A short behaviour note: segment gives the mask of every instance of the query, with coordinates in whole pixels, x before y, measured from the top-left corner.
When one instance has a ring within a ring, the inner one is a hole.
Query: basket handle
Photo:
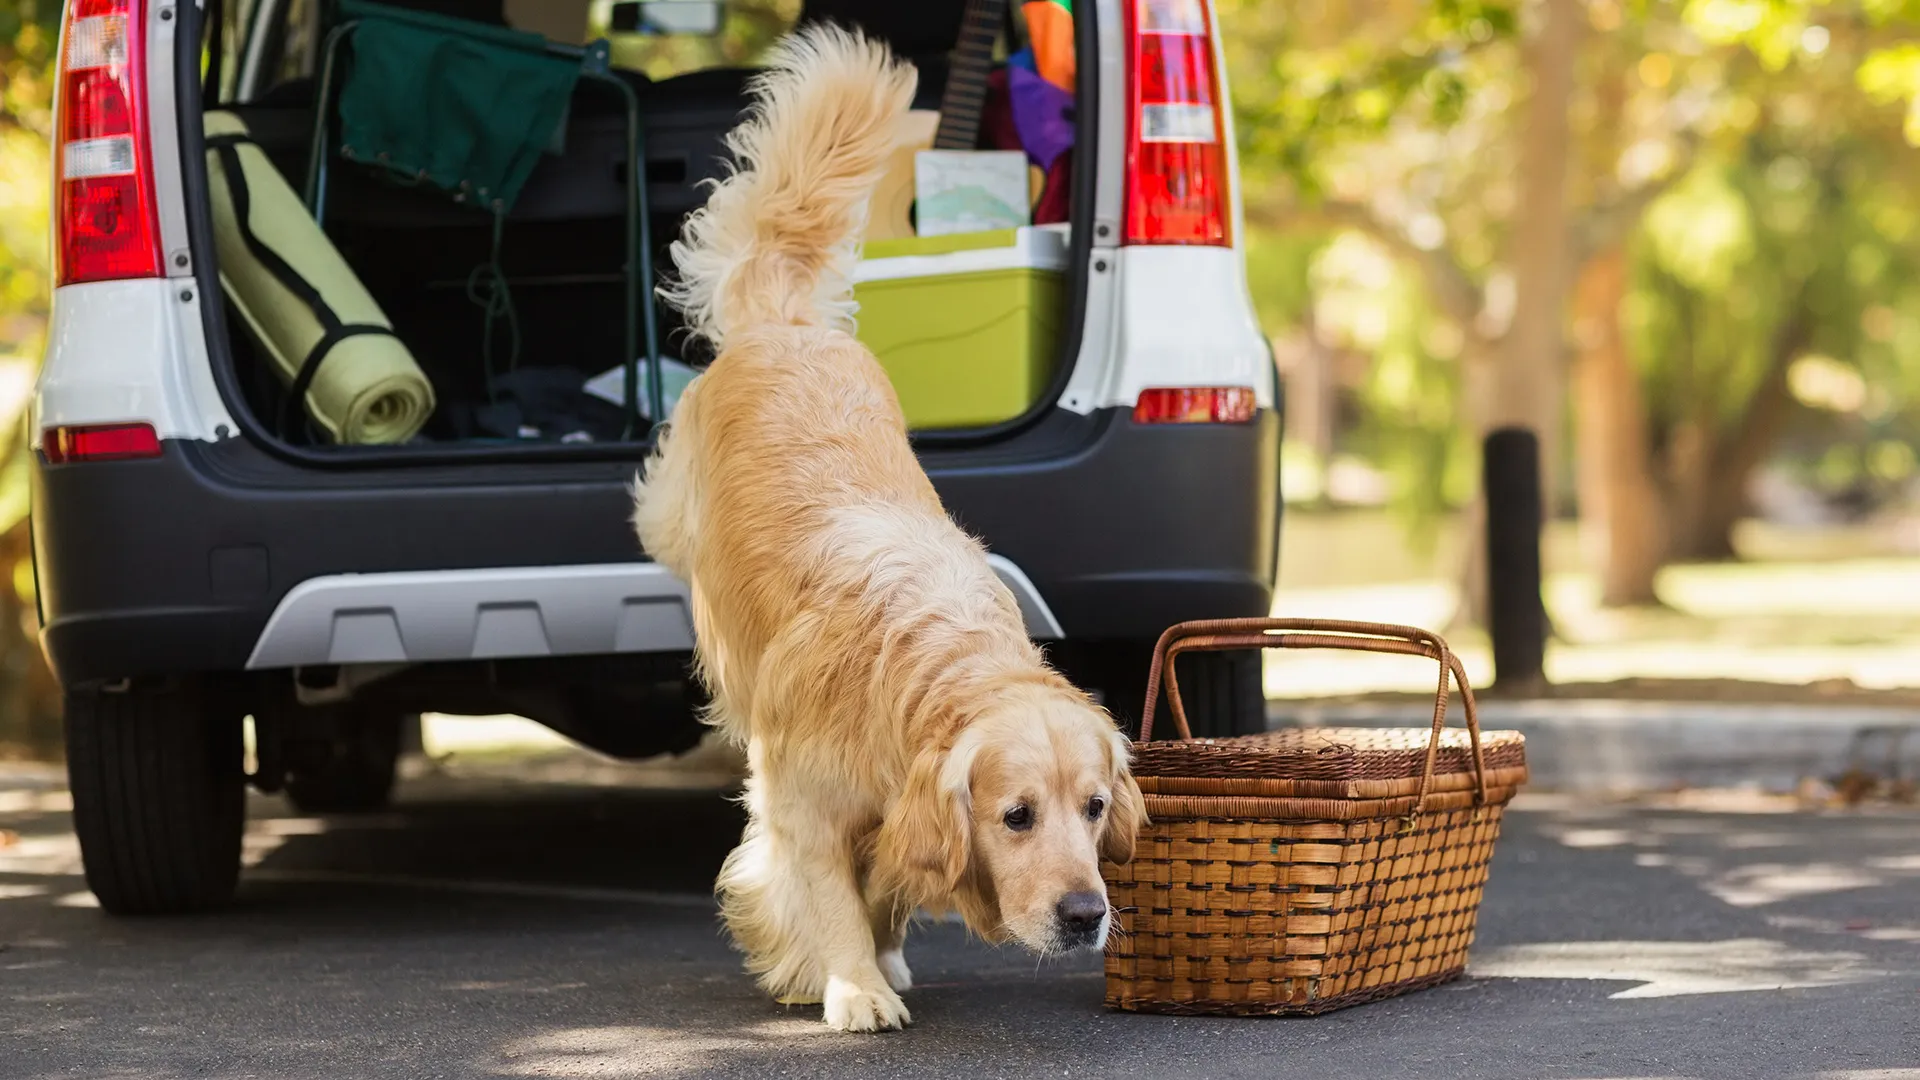
[[[1163,673],[1174,726],[1181,741],[1193,738],[1178,685],[1174,662],[1179,653],[1274,648],[1329,648],[1427,657],[1439,662],[1439,676],[1430,737],[1414,811],[1423,812],[1432,781],[1448,705],[1449,679],[1461,690],[1476,782],[1475,804],[1484,805],[1487,799],[1486,773],[1475,700],[1461,663],[1439,635],[1415,627],[1341,620],[1247,618],[1182,622],[1167,629],[1159,639],[1152,658],[1138,741],[1149,742]]]

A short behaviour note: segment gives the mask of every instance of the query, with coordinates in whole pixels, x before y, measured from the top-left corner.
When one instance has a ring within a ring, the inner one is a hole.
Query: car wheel
[[[116,693],[69,691],[65,697],[65,733],[73,816],[87,882],[103,909],[118,916],[189,912],[216,907],[230,901],[237,883],[245,812],[242,711],[199,686],[185,684],[166,688],[135,688]]]
[[[1192,733],[1197,737],[1225,737],[1267,731],[1261,654],[1257,649],[1227,652],[1183,654],[1177,661],[1179,683]],[[1155,642],[1142,640],[1063,642],[1049,652],[1059,670],[1082,688],[1096,694],[1128,734],[1137,734]],[[1154,737],[1159,740],[1175,736],[1163,686],[1155,711]]]
[[[290,756],[284,789],[291,804],[303,813],[320,814],[367,813],[385,808],[391,801],[404,732],[410,717],[402,713],[375,709],[335,706],[341,713],[327,740],[304,744],[299,754]]]

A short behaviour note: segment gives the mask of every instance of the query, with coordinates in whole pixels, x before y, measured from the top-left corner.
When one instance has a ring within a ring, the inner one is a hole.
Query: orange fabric
[[[1074,90],[1076,64],[1073,21],[1070,11],[1052,0],[1031,0],[1023,5],[1037,72],[1047,81],[1067,91]]]

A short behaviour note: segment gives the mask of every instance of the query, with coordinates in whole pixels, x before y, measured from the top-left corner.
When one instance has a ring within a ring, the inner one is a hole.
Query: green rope
[[[517,315],[500,258],[506,213],[497,207],[494,213],[491,247],[488,262],[475,267],[470,273],[466,285],[467,298],[483,310],[482,359],[489,403],[497,403],[495,382],[496,368],[494,361],[495,327],[498,320],[505,318],[509,337],[509,346],[506,364],[508,372],[516,369],[521,347],[521,338]]]

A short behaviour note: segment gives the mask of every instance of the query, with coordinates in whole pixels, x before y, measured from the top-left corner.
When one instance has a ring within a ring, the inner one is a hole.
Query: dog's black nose
[[[1103,892],[1079,891],[1065,895],[1056,905],[1056,917],[1062,929],[1070,935],[1090,935],[1097,931],[1109,908],[1107,898]]]

